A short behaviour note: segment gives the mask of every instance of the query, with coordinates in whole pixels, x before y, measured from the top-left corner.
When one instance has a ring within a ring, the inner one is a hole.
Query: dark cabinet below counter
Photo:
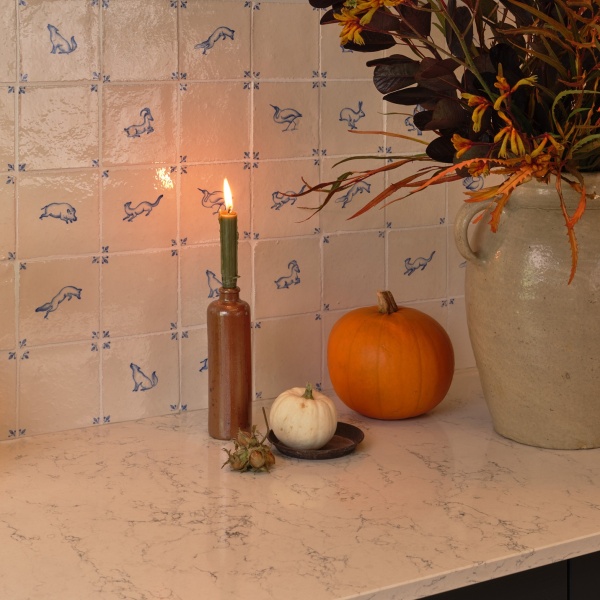
[[[484,582],[427,597],[427,600],[600,600],[600,551],[590,554]]]

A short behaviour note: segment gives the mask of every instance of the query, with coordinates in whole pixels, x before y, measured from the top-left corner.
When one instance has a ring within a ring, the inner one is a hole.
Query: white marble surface
[[[494,434],[475,371],[458,372],[448,398],[428,416],[401,422],[377,422],[346,411],[341,420],[360,426],[366,438],[353,455],[328,461],[303,461],[279,456],[271,474],[236,473],[222,468],[224,443],[207,437],[205,411],[21,439],[0,443],[0,597],[12,600],[161,600],[332,599],[409,600],[600,549],[600,450],[568,451],[542,450],[516,444]]]

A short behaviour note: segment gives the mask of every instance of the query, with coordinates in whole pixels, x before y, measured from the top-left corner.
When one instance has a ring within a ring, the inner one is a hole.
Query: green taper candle
[[[238,256],[237,252],[238,248],[237,213],[233,211],[232,194],[227,179],[224,179],[224,193],[225,207],[219,211],[220,237],[221,249],[221,266],[222,288],[231,289],[236,287],[238,275],[237,271],[238,265]]]

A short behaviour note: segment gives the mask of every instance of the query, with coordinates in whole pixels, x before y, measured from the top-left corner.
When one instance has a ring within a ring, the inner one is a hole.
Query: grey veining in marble
[[[600,450],[572,451],[544,450],[517,444],[494,434],[475,371],[458,372],[448,398],[433,412],[421,418],[397,422],[370,421],[341,407],[341,419],[361,427],[366,438],[353,455],[328,461],[304,461],[278,456],[271,474],[237,473],[222,468],[224,443],[207,436],[206,411],[0,442],[0,597],[15,600],[149,600],[344,599],[409,600],[600,549]],[[257,404],[256,423],[263,422]]]

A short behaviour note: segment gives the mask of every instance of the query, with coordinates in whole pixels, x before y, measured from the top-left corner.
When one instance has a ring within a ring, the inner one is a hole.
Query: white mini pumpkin
[[[306,388],[295,387],[285,391],[278,396],[271,407],[269,420],[271,429],[280,442],[293,449],[308,450],[320,449],[328,443],[334,435],[337,427],[337,410],[332,400],[324,394],[312,389],[311,385],[307,384]]]

